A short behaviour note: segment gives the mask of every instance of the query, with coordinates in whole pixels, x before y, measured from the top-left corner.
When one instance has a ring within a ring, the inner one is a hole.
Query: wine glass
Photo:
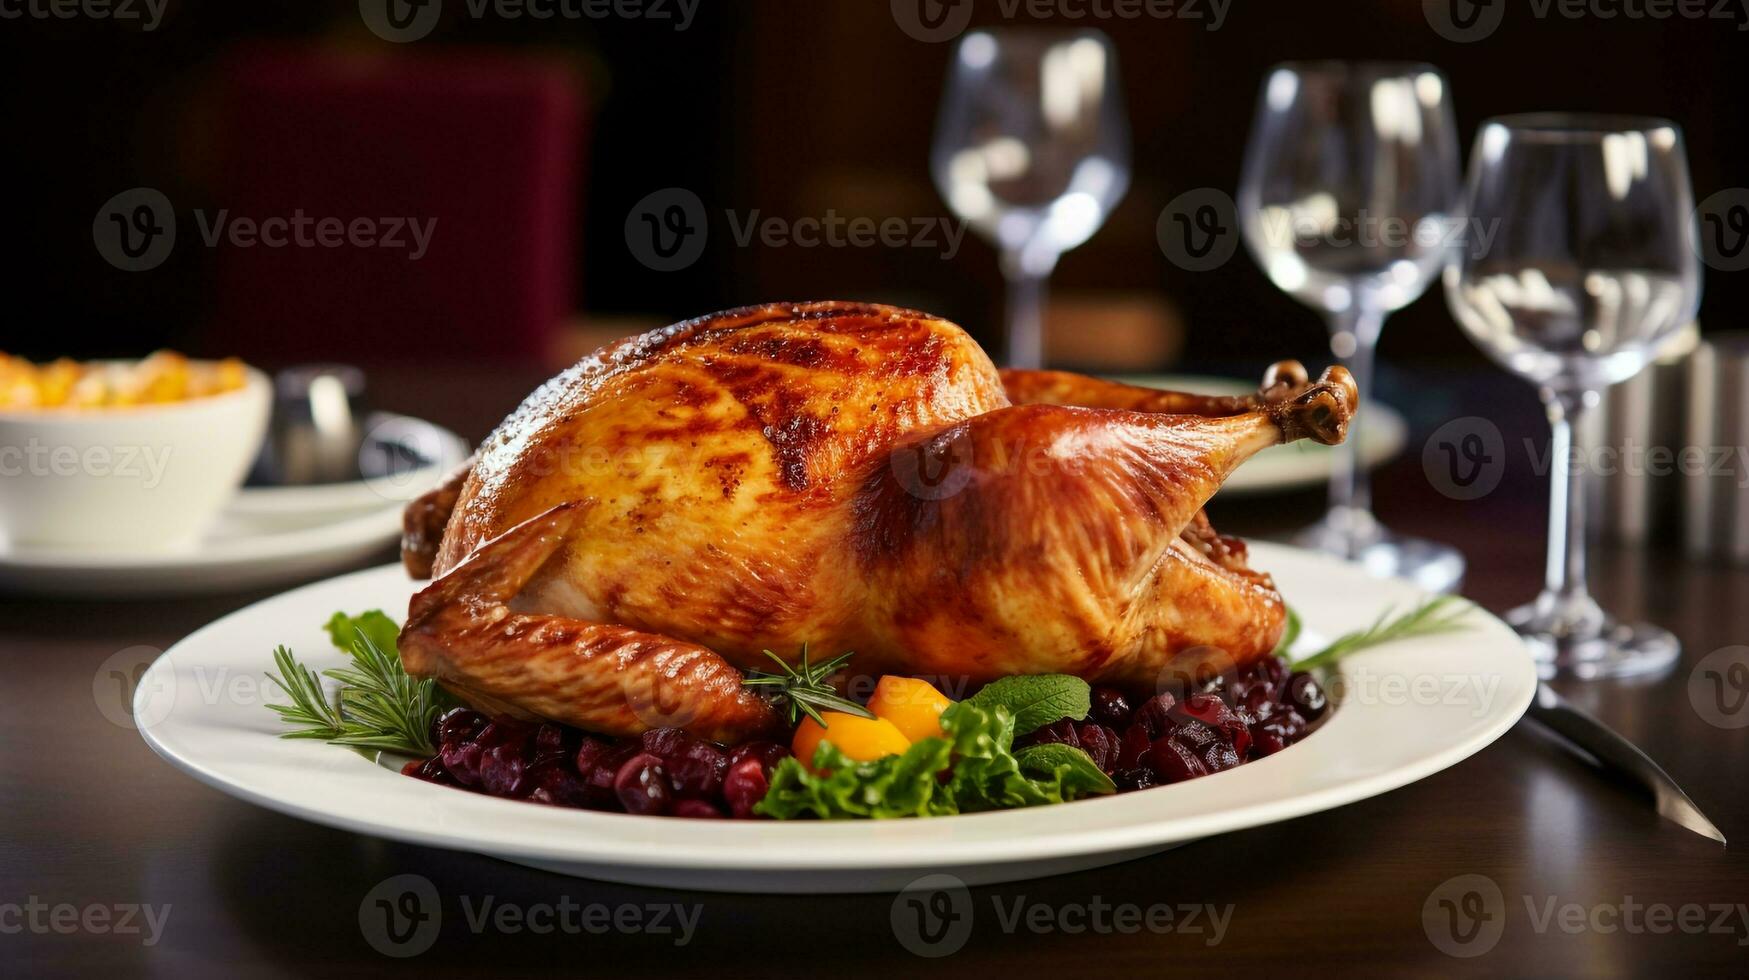
[[[1128,187],[1130,159],[1129,132],[1118,84],[1115,51],[1101,31],[1007,28],[972,31],[959,40],[936,126],[931,159],[932,177],[951,210],[997,247],[1008,288],[1006,364],[1036,370],[1043,362],[1042,320],[1046,282],[1061,255],[1091,238]]]
[[[1545,586],[1535,602],[1508,615],[1530,644],[1546,677],[1565,672],[1583,677],[1624,676],[1665,669],[1680,653],[1676,637],[1653,625],[1616,623],[1588,594],[1585,575],[1584,465],[1576,466],[1575,432],[1585,433],[1581,420],[1608,386],[1637,375],[1694,316],[1701,296],[1698,233],[1683,137],[1677,125],[1663,119],[1565,114],[1532,114],[1497,118],[1483,123],[1473,150],[1467,204],[1472,228],[1487,231],[1456,249],[1444,276],[1448,301],[1463,329],[1494,359],[1538,386],[1552,426],[1550,526]]]
[[[1263,84],[1246,154],[1237,203],[1244,242],[1273,284],[1328,317],[1333,353],[1352,373],[1364,399],[1370,393],[1377,340],[1386,315],[1411,303],[1427,289],[1445,258],[1445,240],[1456,225],[1460,194],[1457,138],[1447,81],[1437,69],[1425,64],[1320,62],[1281,64],[1270,71]],[[1389,533],[1372,515],[1369,478],[1358,456],[1364,411],[1337,450],[1325,518],[1298,536],[1300,543],[1354,561],[1377,575],[1408,578],[1435,592],[1455,589],[1463,576],[1464,558],[1450,546]]]

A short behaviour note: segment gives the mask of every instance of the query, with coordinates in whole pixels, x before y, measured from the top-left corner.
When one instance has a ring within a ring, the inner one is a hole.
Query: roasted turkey
[[[938,677],[957,690],[1009,674],[1060,672],[1147,693],[1214,664],[1238,667],[1272,650],[1282,632],[1286,609],[1269,576],[1247,567],[1244,544],[1214,533],[1201,509],[1237,465],[1264,447],[1304,438],[1339,443],[1358,403],[1352,378],[1335,366],[1314,383],[1296,362],[1275,364],[1254,397],[1209,397],[1138,388],[1061,372],[999,371],[959,326],[922,313],[883,306],[828,302],[751,307],[699,318],[609,345],[546,383],[507,418],[461,474],[408,508],[403,555],[411,572],[436,579],[413,598],[399,645],[406,667],[483,708],[624,735],[667,724],[727,742],[775,730],[780,720],[771,703],[741,685],[744,671],[766,666],[765,649],[793,660],[804,642],[825,655],[854,650],[853,673]]]

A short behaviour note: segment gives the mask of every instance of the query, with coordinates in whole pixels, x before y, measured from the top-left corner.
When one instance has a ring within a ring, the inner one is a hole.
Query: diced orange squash
[[[892,722],[880,718],[868,719],[846,713],[822,712],[825,728],[810,718],[803,718],[792,739],[792,752],[799,761],[810,767],[817,747],[822,740],[829,741],[841,752],[855,761],[872,761],[886,756],[904,753],[912,744]]]
[[[940,716],[953,702],[926,681],[895,675],[884,675],[879,682],[867,706],[877,717],[889,721],[908,739],[913,742],[929,737],[943,737],[944,733],[939,723]]]

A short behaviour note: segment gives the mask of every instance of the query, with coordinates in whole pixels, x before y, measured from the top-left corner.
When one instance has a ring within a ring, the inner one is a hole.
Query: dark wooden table
[[[962,950],[940,959],[919,959],[895,940],[890,896],[765,897],[666,892],[568,879],[472,855],[387,842],[307,824],[232,799],[171,769],[115,718],[123,695],[98,669],[115,653],[134,646],[164,648],[207,621],[265,596],[265,592],[181,601],[94,603],[0,598],[0,950],[0,974],[15,976],[458,974],[472,976],[982,975],[1103,977],[1173,973],[1249,976],[1313,973],[1523,975],[1743,975],[1749,951],[1749,825],[1749,730],[1711,724],[1689,699],[1690,672],[1707,653],[1749,641],[1749,575],[1648,550],[1602,550],[1594,582],[1610,608],[1671,626],[1686,644],[1682,666],[1667,678],[1640,684],[1564,684],[1565,691],[1657,757],[1738,845],[1730,851],[1657,818],[1644,800],[1524,723],[1482,753],[1418,784],[1333,811],[1203,841],[1105,870],[973,890],[973,929]],[[1422,471],[1419,439],[1380,476],[1380,514],[1397,528],[1458,543],[1472,562],[1466,593],[1496,611],[1529,597],[1540,577],[1544,491],[1523,451],[1513,450],[1502,486],[1480,501],[1457,503],[1438,494]],[[377,399],[480,437],[539,378],[524,371],[467,370],[379,375]],[[372,949],[360,927],[360,903],[383,880],[410,872],[431,880],[442,898],[442,928],[433,947],[412,959],[390,959]],[[1411,399],[1425,422],[1472,413],[1498,420],[1511,448],[1542,433],[1531,395],[1510,384],[1482,386],[1468,401],[1420,390]],[[675,932],[536,932],[543,910],[605,906],[630,916],[677,903],[697,925],[683,946]],[[1213,515],[1224,528],[1256,534],[1283,532],[1317,515],[1319,493],[1218,504]],[[1156,905],[1213,907],[1226,921],[1217,941],[1205,914],[1191,931],[1116,930]],[[1441,898],[1481,915],[1455,922],[1502,928],[1494,946],[1485,932],[1451,957]],[[531,915],[523,929],[471,928],[467,916],[488,898]],[[150,906],[161,928],[153,935],[137,906]],[[1027,914],[1006,929],[1018,901]]]

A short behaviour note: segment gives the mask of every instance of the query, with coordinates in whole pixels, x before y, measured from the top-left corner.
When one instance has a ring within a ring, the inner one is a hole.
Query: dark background
[[[575,153],[575,244],[567,277],[580,339],[551,359],[564,360],[608,335],[739,304],[775,299],[868,298],[917,305],[954,319],[990,342],[1001,319],[1001,283],[992,249],[972,235],[951,263],[924,249],[739,248],[718,232],[700,261],[681,273],[653,273],[628,254],[622,228],[629,208],[652,189],[693,188],[710,209],[734,208],[791,218],[824,214],[923,217],[947,214],[926,169],[933,119],[952,44],[923,44],[900,31],[885,0],[704,0],[689,30],[643,19],[472,19],[463,0],[450,0],[434,33],[414,44],[389,45],[365,29],[355,0],[171,0],[164,22],[152,33],[109,20],[0,19],[0,118],[6,127],[0,174],[7,204],[6,314],[0,348],[33,357],[135,355],[166,344],[209,355],[252,350],[250,315],[213,298],[219,250],[180,247],[161,267],[136,274],[113,269],[93,248],[92,216],[110,196],[141,184],[164,189],[179,206],[225,206],[226,180],[214,170],[212,105],[225,97],[227,61],[261,46],[322,50],[365,66],[483,56],[558,65],[575,83],[586,118]],[[1133,185],[1102,231],[1063,260],[1052,283],[1058,298],[1115,298],[1169,311],[1189,363],[1258,364],[1289,353],[1321,361],[1324,332],[1316,316],[1271,286],[1244,252],[1212,273],[1176,269],[1154,244],[1154,222],[1165,202],[1191,187],[1235,188],[1257,85],[1268,65],[1283,59],[1373,57],[1432,61],[1449,75],[1465,147],[1484,117],[1514,110],[1572,109],[1669,115],[1686,127],[1697,197],[1747,183],[1740,65],[1749,37],[1724,20],[1537,19],[1515,2],[1498,32],[1480,43],[1450,43],[1428,27],[1420,0],[1351,0],[1311,3],[1235,0],[1220,31],[1183,19],[1082,20],[1114,36],[1134,132]],[[1387,362],[1483,363],[1453,323],[1437,287],[1389,322],[1381,353]],[[1740,324],[1748,299],[1742,277],[1709,271],[1701,320],[1710,329]],[[372,319],[405,338],[403,358],[438,361],[460,354],[416,323],[394,324],[397,305]],[[302,355],[351,360],[348,339],[313,322]],[[404,262],[370,273],[378,281],[416,294],[435,270]],[[285,261],[281,282],[295,292],[312,272],[286,249],[259,262]],[[1161,367],[1175,345],[1141,345],[1133,367]],[[1002,22],[996,0],[976,0],[973,25]]]

